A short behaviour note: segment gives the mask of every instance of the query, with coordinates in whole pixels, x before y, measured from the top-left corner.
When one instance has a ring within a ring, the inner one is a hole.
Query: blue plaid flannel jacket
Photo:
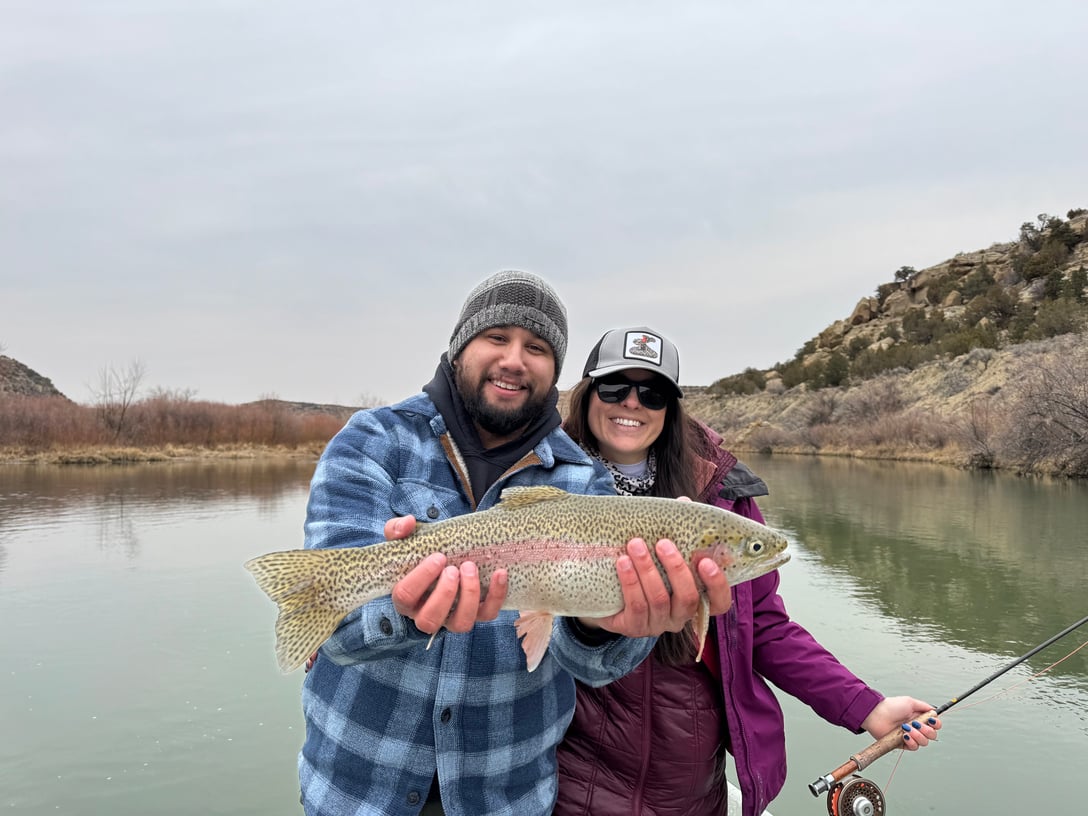
[[[556,747],[572,718],[575,700],[573,676],[593,686],[603,685],[629,672],[649,654],[654,639],[617,638],[592,647],[577,639],[566,619],[557,618],[547,656],[530,675],[512,623],[518,613],[504,610],[495,621],[479,623],[468,633],[441,632],[428,651],[428,637],[395,611],[388,595],[350,613],[324,646],[314,667],[304,680],[302,695],[307,734],[299,758],[301,801],[308,816],[419,814],[436,771],[447,816],[544,816],[551,813],[556,794]],[[420,394],[394,406],[356,413],[325,449],[313,476],[305,530],[307,548],[358,546],[382,540],[386,520],[407,514],[431,522],[473,510],[456,474],[461,468],[443,419],[427,396]],[[482,496],[479,510],[493,505],[504,487],[547,484],[578,493],[613,494],[612,477],[557,428]]]

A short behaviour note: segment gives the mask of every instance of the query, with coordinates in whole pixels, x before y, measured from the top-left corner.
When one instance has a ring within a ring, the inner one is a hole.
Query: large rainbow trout
[[[709,557],[723,570],[732,585],[763,575],[788,561],[786,536],[756,522],[711,505],[662,498],[576,495],[547,486],[508,488],[493,508],[433,523],[417,523],[416,531],[408,538],[356,547],[275,552],[256,557],[245,564],[263,591],[280,606],[276,627],[276,653],[280,668],[287,673],[300,665],[329,637],[347,613],[392,591],[393,585],[432,552],[444,553],[452,566],[470,560],[477,565],[483,592],[496,568],[508,570],[508,593],[502,608],[523,610],[515,625],[531,672],[539,665],[550,641],[553,615],[598,618],[618,613],[624,604],[615,564],[631,538],[639,537],[652,544],[661,538],[672,540],[693,570],[700,559]],[[710,621],[705,593],[693,626],[701,645]]]

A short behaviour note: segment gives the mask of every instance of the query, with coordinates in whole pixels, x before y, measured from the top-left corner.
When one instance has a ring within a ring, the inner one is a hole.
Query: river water
[[[0,466],[0,654],[0,811],[31,814],[299,814],[295,759],[303,734],[297,696],[302,674],[280,675],[273,660],[273,608],[240,565],[261,552],[300,546],[310,462],[240,462],[93,467]],[[783,591],[791,612],[852,669],[885,693],[911,693],[939,706],[1088,612],[1088,486],[926,466],[778,456],[748,460],[773,489],[761,503],[769,522],[790,535],[795,558],[782,569]],[[1088,639],[1086,626],[947,712],[940,742],[916,754],[886,756],[864,774],[883,788],[893,814],[1079,812],[1088,752],[1088,647],[1039,677],[1032,677]],[[827,813],[806,787],[868,742],[829,725],[785,695],[790,777],[771,810],[778,816]]]

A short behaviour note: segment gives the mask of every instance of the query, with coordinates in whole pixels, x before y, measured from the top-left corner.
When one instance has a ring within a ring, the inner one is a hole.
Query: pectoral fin
[[[553,622],[553,614],[546,612],[535,611],[521,614],[515,622],[516,630],[526,657],[528,671],[532,672],[538,667],[543,658],[551,638]]]

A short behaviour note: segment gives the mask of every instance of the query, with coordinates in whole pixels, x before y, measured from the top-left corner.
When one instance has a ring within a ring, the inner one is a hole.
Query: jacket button
[[[432,505],[426,512],[428,518],[433,520],[439,517],[440,513],[439,509]]]
[[[442,723],[448,723],[452,716],[451,710],[448,707],[441,712],[440,719]]]
[[[419,803],[421,797],[418,792],[412,791],[407,796],[407,802],[412,805],[415,805]]]
[[[387,617],[383,617],[380,622],[379,626],[380,630],[384,635],[388,636],[393,633],[393,627],[391,622]]]

